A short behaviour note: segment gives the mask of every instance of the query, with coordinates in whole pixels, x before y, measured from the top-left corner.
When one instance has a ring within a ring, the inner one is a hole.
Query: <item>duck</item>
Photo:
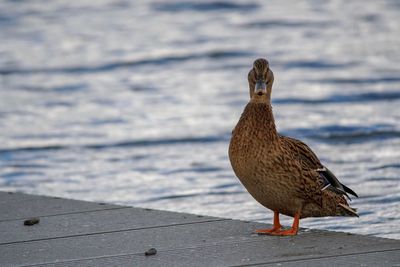
[[[246,189],[254,199],[274,213],[273,224],[272,228],[255,230],[259,234],[282,236],[290,236],[297,235],[299,228],[299,220],[308,217],[343,216],[359,217],[355,208],[350,207],[347,200],[351,200],[350,196],[359,197],[354,191],[340,182],[336,176],[323,164],[309,146],[297,139],[279,134],[276,128],[271,102],[271,97],[274,75],[267,60],[262,57],[254,61],[252,69],[248,72],[248,78],[250,99],[232,133],[228,152],[231,165],[235,174]],[[292,227],[284,230],[279,219],[279,214],[294,217]]]

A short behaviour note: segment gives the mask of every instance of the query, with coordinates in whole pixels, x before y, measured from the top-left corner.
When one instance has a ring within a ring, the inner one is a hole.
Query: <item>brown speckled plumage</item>
[[[229,149],[229,156],[234,172],[251,195],[264,206],[274,211],[276,215],[280,213],[293,217],[297,214],[298,218],[329,216],[358,216],[355,210],[350,208],[345,198],[347,193],[357,196],[352,190],[340,183],[337,179],[327,168],[323,166],[318,158],[310,148],[302,142],[293,138],[279,135],[276,129],[270,101],[273,81],[273,74],[266,59],[259,59],[253,64],[253,68],[248,75],[250,91],[250,101],[245,108],[239,121],[233,131]],[[279,216],[276,228],[279,226]],[[275,234],[280,232],[273,230]]]

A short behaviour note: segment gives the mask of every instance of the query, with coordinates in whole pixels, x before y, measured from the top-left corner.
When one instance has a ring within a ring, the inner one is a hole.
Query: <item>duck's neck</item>
[[[247,105],[242,115],[241,121],[243,119],[250,123],[250,127],[257,130],[256,132],[269,140],[269,142],[273,142],[278,141],[279,137],[276,128],[271,105],[270,102],[260,102],[250,101]]]

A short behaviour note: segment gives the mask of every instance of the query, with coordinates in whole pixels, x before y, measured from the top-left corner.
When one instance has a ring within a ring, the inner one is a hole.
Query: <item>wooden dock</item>
[[[16,193],[0,192],[0,266],[178,266],[355,266],[400,266],[400,240],[396,240],[342,233],[302,229],[297,237],[258,236],[252,232],[256,229],[270,226],[265,224],[212,217],[122,206]],[[24,225],[24,221],[33,217],[40,219],[39,223],[29,226]],[[144,255],[151,248],[158,250],[155,255]]]

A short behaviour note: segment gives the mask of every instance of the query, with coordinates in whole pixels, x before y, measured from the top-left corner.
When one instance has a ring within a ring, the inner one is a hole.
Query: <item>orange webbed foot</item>
[[[260,234],[270,235],[277,236],[292,236],[297,235],[299,228],[299,226],[300,212],[299,212],[295,214],[293,223],[292,228],[285,230],[281,230],[282,227],[279,221],[279,214],[278,212],[274,212],[274,223],[273,228],[269,229],[260,229],[255,231],[255,233]]]
[[[270,235],[279,236],[292,236],[297,235],[298,231],[298,229],[296,229],[290,228],[292,229],[277,231],[270,233]]]
[[[261,229],[255,230],[255,234],[256,233],[260,235],[273,235],[275,233],[280,231],[282,226],[281,225],[279,219],[279,214],[278,212],[274,212],[274,224],[272,228],[270,229]]]
[[[297,235],[299,228],[299,226],[300,212],[299,212],[295,214],[293,223],[292,228],[285,230],[275,232],[271,233],[271,235],[282,236],[292,236]]]
[[[281,229],[281,227],[274,227],[270,229],[259,229],[255,230],[255,234],[256,233],[260,235],[273,235],[275,233],[279,232]]]

